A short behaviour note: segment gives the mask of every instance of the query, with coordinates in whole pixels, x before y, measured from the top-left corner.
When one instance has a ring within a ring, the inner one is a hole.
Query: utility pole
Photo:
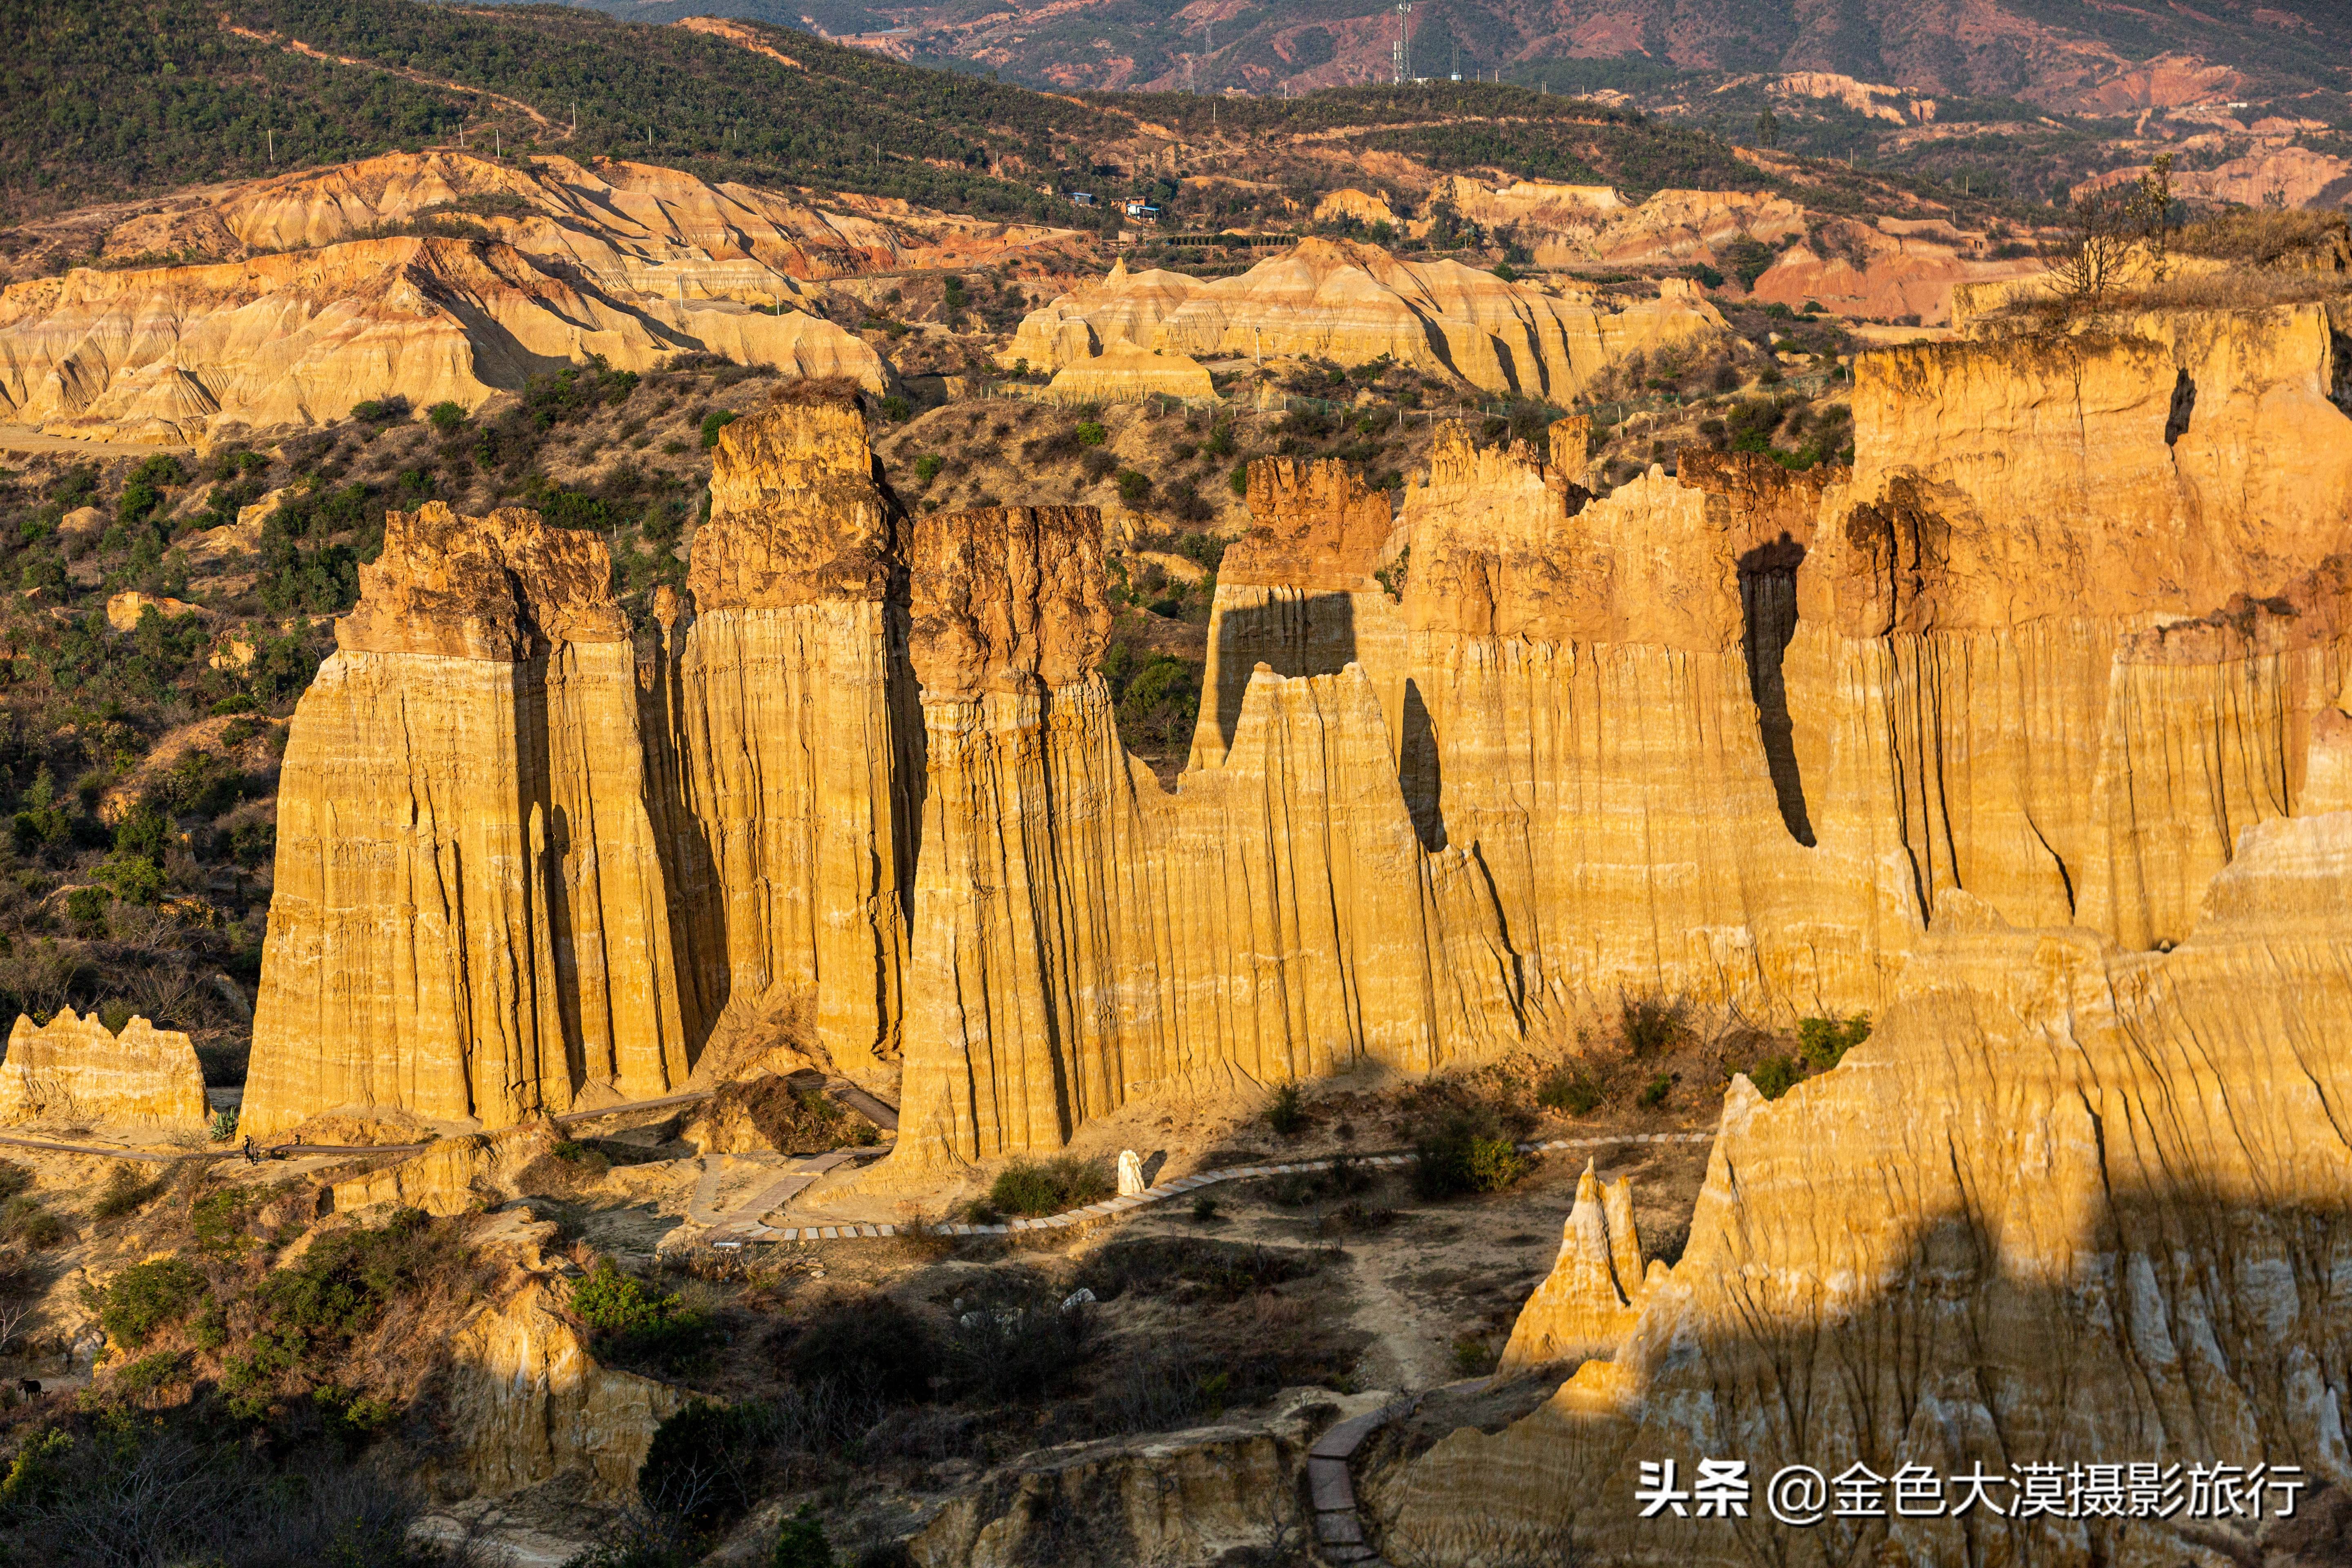
[[[268,141],[269,163],[274,167],[274,128],[266,128],[266,137]]]
[[[1410,79],[1409,30],[1409,18],[1413,7],[1412,0],[1399,0],[1393,7],[1398,18],[1398,30],[1392,51],[1392,85],[1401,85]]]

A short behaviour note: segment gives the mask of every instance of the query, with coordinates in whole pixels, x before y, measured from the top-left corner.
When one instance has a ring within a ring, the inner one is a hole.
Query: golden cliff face
[[[903,1094],[908,1163],[1056,1146],[1103,1109],[1198,1082],[1277,1081],[1369,1058],[1418,1070],[1546,1037],[1621,993],[1670,992],[1766,1017],[1887,1007],[1948,923],[1979,910],[2022,928],[2075,928],[2137,952],[2180,942],[2247,832],[2352,799],[2329,741],[2346,722],[2352,423],[2328,403],[2326,319],[2293,309],[2227,318],[2154,317],[2122,338],[1909,349],[1865,361],[1857,390],[1858,468],[1790,475],[1765,458],[1697,453],[1594,500],[1567,421],[1552,451],[1481,449],[1445,431],[1400,514],[1338,466],[1262,462],[1250,479],[1257,529],[1233,547],[1213,608],[1210,678],[1190,768],[1171,795],[1124,753],[1095,666],[1107,629],[1098,521],[1084,510],[1010,508],[908,520],[877,475],[854,409],[784,405],[727,428],[685,604],[664,601],[658,649],[621,642],[598,545],[504,512],[477,527],[401,518],[291,747],[255,1104],[277,1118],[366,1101],[481,1121],[727,1071],[780,1046]]]
[[[923,688],[928,778],[919,869],[898,1160],[912,1164],[1060,1146],[1082,1122],[1141,1095],[1291,1080],[1374,1060],[1410,1071],[1489,1054],[1518,1036],[1517,995],[1500,931],[1465,855],[1424,856],[1401,792],[1381,709],[1360,668],[1298,680],[1259,671],[1242,696],[1234,742],[1217,770],[1192,775],[1172,798],[1118,743],[1107,689],[1093,668],[1108,628],[1097,520],[1087,508],[930,514],[917,524],[912,557],[913,663]]]
[[[1251,465],[1248,500],[1256,525],[1224,552],[1213,597],[1202,704],[1188,766],[1196,769],[1218,766],[1225,757],[1254,670],[1262,664],[1282,677],[1338,672],[1353,661],[1385,675],[1402,665],[1403,619],[1377,573],[1396,574],[1402,541],[1387,498],[1341,462],[1275,459]],[[1402,687],[1376,679],[1391,737],[1399,732]]]

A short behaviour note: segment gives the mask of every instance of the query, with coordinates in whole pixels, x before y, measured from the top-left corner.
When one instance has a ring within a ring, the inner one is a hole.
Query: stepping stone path
[[[1242,1166],[1199,1173],[1150,1187],[1139,1194],[1113,1198],[1047,1216],[1014,1219],[993,1225],[957,1223],[930,1227],[936,1235],[992,1236],[1027,1231],[1064,1229],[1124,1215],[1140,1207],[1224,1182],[1331,1169],[1334,1159],[1310,1161]],[[872,1238],[896,1236],[903,1226],[858,1224],[776,1228],[755,1225],[745,1233],[751,1239],[782,1242]],[[1712,1131],[1550,1140],[1517,1145],[1522,1152],[1539,1152],[1608,1146],[1622,1143],[1710,1143],[1716,1135]],[[1370,1167],[1402,1166],[1412,1163],[1417,1156],[1407,1153],[1385,1153],[1360,1157],[1356,1163]],[[763,1194],[743,1214],[771,1213],[777,1205]]]
[[[1387,1568],[1366,1542],[1353,1492],[1350,1460],[1364,1440],[1386,1423],[1410,1412],[1419,1401],[1415,1398],[1394,1402],[1381,1408],[1339,1421],[1320,1436],[1308,1451],[1307,1470],[1318,1551],[1325,1562],[1359,1568]]]
[[[781,1208],[826,1172],[859,1157],[885,1152],[873,1149],[839,1149],[794,1159],[784,1173],[738,1208],[733,1217],[716,1221],[701,1239],[708,1243],[817,1239],[813,1229],[779,1231],[761,1223],[759,1217]],[[716,1190],[719,1164],[717,1157],[706,1155],[704,1172],[688,1215],[698,1219]],[[895,1233],[892,1226],[825,1227],[825,1239],[835,1239],[834,1230],[845,1230],[866,1237]]]

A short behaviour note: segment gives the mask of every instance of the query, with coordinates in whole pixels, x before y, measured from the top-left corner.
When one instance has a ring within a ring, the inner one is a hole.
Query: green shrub
[[[168,886],[163,870],[156,861],[142,855],[118,853],[100,863],[94,873],[123,902],[144,906],[152,905],[158,901]]]
[[[771,1560],[772,1568],[835,1568],[836,1560],[814,1505],[804,1504],[783,1525],[776,1540]]]
[[[1800,1080],[1799,1069],[1791,1058],[1784,1055],[1776,1055],[1763,1059],[1749,1069],[1748,1078],[1766,1100],[1778,1100]]]
[[[250,1238],[243,1232],[243,1219],[253,1205],[253,1194],[240,1187],[227,1186],[207,1193],[190,1206],[190,1226],[199,1250],[211,1257],[231,1257],[250,1245]]]
[[[1198,1194],[1193,1197],[1191,1206],[1191,1216],[1195,1223],[1204,1224],[1213,1221],[1217,1216],[1220,1207],[1218,1200],[1205,1194]]]
[[[467,416],[466,410],[459,405],[452,401],[443,401],[433,405],[425,411],[425,416],[437,433],[445,436],[452,434],[465,423]]]
[[[1638,1097],[1638,1102],[1644,1109],[1655,1109],[1663,1105],[1670,1094],[1675,1079],[1670,1075],[1662,1073],[1655,1076],[1643,1089]]]
[[[249,694],[236,693],[212,703],[208,710],[211,716],[217,717],[253,712],[257,707],[256,701]]]
[[[1117,471],[1115,483],[1122,501],[1130,507],[1139,505],[1146,498],[1153,487],[1150,477],[1138,470],[1129,468]]]
[[[1464,1109],[1454,1112],[1416,1142],[1415,1188],[1423,1198],[1441,1198],[1469,1194],[1500,1192],[1513,1185],[1535,1170],[1535,1160],[1518,1151],[1510,1136],[1497,1125],[1491,1112],[1479,1109]]]
[[[1079,422],[1076,428],[1076,440],[1084,447],[1100,447],[1106,444],[1108,437],[1107,428],[1097,421],[1086,420]]]
[[[700,1363],[719,1336],[716,1329],[675,1294],[662,1295],[647,1291],[635,1279],[622,1273],[606,1258],[574,1286],[571,1305],[593,1333],[598,1353],[614,1362],[675,1372]]]
[[[1499,1359],[1497,1351],[1484,1339],[1473,1334],[1455,1337],[1452,1345],[1452,1360],[1457,1375],[1465,1378],[1484,1375],[1493,1372]]]
[[[157,1331],[181,1322],[209,1290],[206,1279],[194,1265],[180,1258],[166,1258],[131,1266],[116,1274],[99,1295],[97,1315],[110,1342],[132,1350],[143,1346]]]
[[[1308,1121],[1298,1086],[1294,1082],[1286,1082],[1276,1089],[1264,1114],[1269,1125],[1277,1135],[1290,1138],[1304,1130]]]
[[[1844,1019],[1834,1017],[1809,1017],[1799,1020],[1798,1034],[1801,1056],[1815,1070],[1826,1070],[1836,1066],[1848,1050],[1867,1039],[1871,1032],[1871,1016],[1866,1011]]]
[[[919,482],[927,486],[933,482],[943,469],[944,460],[936,455],[925,454],[916,460],[913,470]]]
[[[1621,1033],[1629,1053],[1637,1058],[1655,1055],[1684,1044],[1690,1037],[1686,1005],[1680,997],[1637,996],[1621,999]]]
[[[913,411],[910,403],[903,396],[893,395],[884,398],[881,402],[879,410],[885,419],[894,423],[904,423],[911,417]]]
[[[102,932],[107,914],[113,901],[112,894],[105,887],[85,886],[75,889],[67,896],[66,911],[68,919],[79,931]]]
[[[1538,1085],[1537,1097],[1539,1106],[1578,1116],[1588,1114],[1598,1107],[1605,1098],[1605,1089],[1601,1080],[1593,1074],[1562,1064],[1545,1077]]]
[[[1229,489],[1236,498],[1246,498],[1248,486],[1248,472],[1247,464],[1236,464],[1230,472],[1228,478]]]
[[[714,449],[719,440],[719,432],[728,425],[735,421],[739,416],[735,412],[727,410],[715,410],[705,416],[700,425],[700,437],[702,447],[706,450]]]
[[[664,1297],[649,1295],[638,1280],[622,1272],[610,1258],[600,1258],[593,1269],[572,1286],[571,1307],[587,1327],[595,1332],[623,1334],[655,1327],[671,1314],[683,1309],[683,1302],[675,1295]]]
[[[1104,1163],[1063,1153],[1040,1162],[1016,1158],[993,1180],[987,1203],[1001,1213],[1026,1215],[1046,1215],[1096,1202],[1115,1193],[1115,1184]]]
[[[1492,274],[1506,283],[1517,282],[1518,276],[1517,270],[1508,263],[1505,262],[1496,264],[1492,269]]]
[[[143,1399],[186,1379],[190,1369],[189,1358],[183,1352],[163,1352],[142,1357],[130,1363],[114,1373],[110,1382],[114,1392],[134,1399]]]

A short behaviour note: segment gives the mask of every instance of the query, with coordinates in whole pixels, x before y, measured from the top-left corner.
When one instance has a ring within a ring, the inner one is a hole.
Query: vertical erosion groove
[[[1752,698],[1758,710],[1759,736],[1782,819],[1793,839],[1809,848],[1814,845],[1795,751],[1782,669],[1783,656],[1797,626],[1796,573],[1805,552],[1804,546],[1784,534],[1777,541],[1756,548],[1738,558],[1738,578],[1743,611],[1743,644]]]

